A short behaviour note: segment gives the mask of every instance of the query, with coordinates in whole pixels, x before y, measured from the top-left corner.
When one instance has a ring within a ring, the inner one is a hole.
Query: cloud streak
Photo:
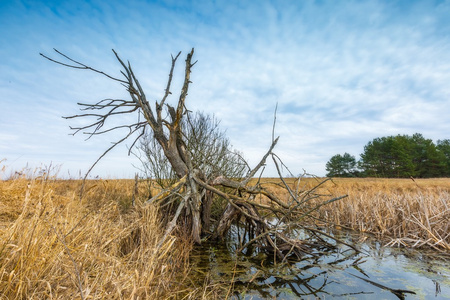
[[[325,175],[325,164],[332,155],[345,152],[358,156],[367,142],[376,137],[388,135],[421,133],[434,140],[448,138],[450,82],[450,1],[393,2],[389,1],[265,1],[253,2],[231,1],[216,3],[209,1],[88,1],[72,2],[62,5],[45,1],[7,1],[0,5],[0,31],[3,41],[0,50],[0,94],[2,105],[0,128],[1,156],[13,161],[16,168],[27,162],[38,164],[56,160],[73,173],[80,169],[85,170],[117,137],[103,137],[83,142],[83,137],[69,137],[67,127],[72,121],[63,120],[59,116],[76,114],[76,101],[91,102],[108,97],[126,97],[126,90],[96,74],[63,68],[38,57],[37,52],[51,54],[54,47],[85,63],[119,76],[119,67],[109,49],[114,48],[125,59],[129,59],[147,92],[148,99],[160,99],[167,79],[171,53],[195,47],[198,61],[191,76],[193,81],[188,100],[190,109],[213,113],[219,118],[233,145],[255,164],[270,145],[274,109],[278,102],[276,133],[282,137],[276,150],[296,175],[304,170],[319,175]],[[136,170],[129,164],[137,160],[121,158],[127,149],[123,146],[93,171],[103,176],[131,176]],[[182,75],[174,80],[174,92],[181,86]],[[175,70],[182,74],[182,63]]]

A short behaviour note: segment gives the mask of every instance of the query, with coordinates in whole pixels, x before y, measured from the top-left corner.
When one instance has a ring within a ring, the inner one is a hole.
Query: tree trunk
[[[194,242],[201,243],[201,233],[210,230],[212,200],[214,195],[225,199],[228,203],[217,225],[213,238],[223,239],[230,228],[233,221],[238,220],[242,216],[255,232],[254,236],[244,247],[257,243],[258,248],[272,250],[280,259],[284,259],[283,251],[287,251],[287,255],[304,253],[311,254],[315,246],[310,247],[289,237],[291,227],[286,227],[287,233],[281,232],[283,223],[294,227],[292,220],[299,220],[314,213],[322,206],[346,197],[342,196],[326,200],[322,199],[323,195],[317,192],[318,187],[329,179],[324,180],[308,191],[301,191],[298,186],[294,189],[285,182],[281,174],[279,163],[284,166],[280,159],[272,151],[279,140],[272,137],[272,144],[257,166],[249,170],[245,177],[236,176],[229,178],[223,174],[218,173],[216,177],[206,176],[198,165],[192,162],[192,157],[186,147],[182,121],[189,112],[185,106],[185,102],[189,87],[191,70],[195,63],[190,63],[195,50],[193,48],[186,58],[184,81],[176,108],[166,103],[167,97],[172,94],[170,90],[175,63],[180,54],[172,58],[172,63],[164,96],[161,100],[157,101],[153,111],[140,84],[132,70],[130,63],[125,64],[113,49],[113,51],[124,70],[120,72],[126,79],[119,79],[72,59],[56,50],[55,51],[70,63],[61,62],[42,55],[52,61],[71,68],[90,70],[103,75],[124,85],[129,93],[131,100],[115,99],[104,99],[94,104],[79,103],[83,110],[94,111],[65,118],[92,117],[96,119],[85,126],[71,128],[77,133],[81,131],[91,136],[126,128],[130,131],[105,151],[90,168],[83,179],[85,179],[99,160],[115,147],[132,136],[137,136],[129,149],[145,134],[146,128],[150,127],[154,137],[161,147],[173,170],[180,179],[177,183],[159,193],[146,202],[158,204],[162,202],[167,211],[174,203],[179,203],[174,215],[166,214],[171,219],[168,223],[163,237],[158,244],[159,249],[176,226],[179,216],[183,215],[188,218],[187,224]],[[264,167],[268,156],[272,157],[282,183],[280,187],[284,189],[289,196],[287,200],[274,194],[258,180],[254,186],[250,186],[250,181]],[[127,123],[104,129],[103,126],[110,117],[140,113],[135,124]],[[324,232],[302,226],[298,228],[309,230],[314,236],[322,235],[328,238],[338,240]],[[326,247],[333,248],[324,238],[319,243]],[[273,216],[280,221],[274,225],[268,220]],[[253,201],[257,195],[267,203]],[[232,188],[227,191],[220,188]],[[141,120],[141,114],[146,120]],[[83,193],[83,185],[80,195]],[[312,200],[319,204],[314,204]]]
[[[211,215],[212,203],[213,199],[213,195],[211,191],[206,191],[205,195],[202,201],[201,209],[202,217],[202,224],[203,232],[207,234],[210,230],[211,224],[211,219],[210,221]]]
[[[233,220],[238,216],[239,212],[237,209],[230,204],[227,204],[227,205],[224,212],[223,213],[215,232],[213,238],[216,239],[223,239],[231,226]]]
[[[189,204],[192,215],[192,221],[191,234],[194,242],[200,244],[201,242],[201,238],[202,226],[200,210],[201,206],[201,194],[199,191],[199,187],[192,177],[189,181],[191,192],[189,199]]]

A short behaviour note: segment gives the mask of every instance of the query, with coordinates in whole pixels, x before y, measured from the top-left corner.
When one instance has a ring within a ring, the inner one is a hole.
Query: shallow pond
[[[300,261],[285,263],[274,263],[274,259],[265,254],[252,251],[251,255],[235,254],[237,247],[233,242],[219,245],[215,243],[204,243],[192,253],[192,260],[198,283],[208,282],[212,284],[222,283],[235,292],[230,295],[235,299],[382,299],[450,299],[450,256],[440,256],[435,253],[387,247],[381,247],[379,242],[367,236],[358,235],[348,232],[334,232],[336,236],[345,241],[355,244],[361,252],[359,253],[344,245],[338,247],[335,251],[324,253],[315,258],[307,257]]]

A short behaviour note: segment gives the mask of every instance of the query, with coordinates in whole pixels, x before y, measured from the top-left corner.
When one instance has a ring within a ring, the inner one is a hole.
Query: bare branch
[[[298,201],[296,196],[291,189],[287,184],[282,175],[279,167],[274,155],[272,155],[272,158],[276,167],[279,177],[284,185],[284,186],[289,193],[292,198],[298,203],[300,201]]]
[[[178,207],[176,212],[173,218],[166,228],[165,232],[163,236],[159,242],[156,248],[156,251],[160,249],[167,237],[173,230],[175,226],[179,216],[181,213],[186,204],[187,199],[189,199],[189,193],[181,202]]]
[[[242,185],[246,185],[250,180],[252,178],[253,178],[256,173],[265,163],[267,158],[271,153],[277,143],[279,139],[279,137],[277,137],[272,143],[272,144],[267,152],[263,157],[258,165],[251,171],[249,173],[246,178],[246,179],[241,182]]]
[[[183,114],[183,112],[185,105],[186,95],[187,97],[190,81],[190,77],[191,69],[193,65],[191,64],[191,60],[194,53],[194,49],[193,47],[191,51],[187,56],[186,60],[185,75],[185,79],[181,91],[180,95],[176,112],[176,118],[173,123],[173,124],[176,129],[179,125]]]
[[[161,204],[160,208],[167,212],[167,224],[162,238],[158,243],[159,249],[176,226],[179,218],[183,214],[188,220],[189,232],[194,242],[201,243],[201,234],[209,234],[212,202],[214,198],[224,198],[226,206],[216,226],[213,238],[224,234],[230,227],[232,221],[237,223],[246,222],[252,232],[245,247],[256,241],[260,250],[267,251],[283,261],[293,254],[299,257],[304,253],[312,253],[316,239],[325,247],[333,247],[317,232],[310,229],[309,234],[315,238],[314,242],[310,243],[293,238],[289,230],[291,225],[284,222],[298,221],[310,216],[322,206],[344,198],[343,196],[333,198],[329,195],[321,195],[317,190],[325,181],[305,192],[294,191],[281,174],[285,167],[292,174],[282,161],[273,151],[279,139],[275,137],[275,131],[278,103],[275,108],[271,144],[268,150],[252,170],[239,153],[230,151],[230,144],[217,129],[218,123],[208,124],[208,119],[190,119],[190,112],[186,107],[186,100],[191,82],[191,69],[198,61],[192,63],[194,48],[186,56],[184,71],[184,81],[180,91],[177,104],[172,106],[167,103],[171,90],[175,66],[181,52],[175,56],[171,55],[171,64],[163,98],[150,106],[143,88],[132,68],[131,63],[120,58],[116,51],[112,50],[121,67],[120,74],[127,80],[119,79],[75,60],[55,49],[56,53],[62,57],[62,62],[41,54],[46,59],[70,68],[91,70],[118,82],[125,87],[130,96],[130,100],[106,98],[93,104],[79,103],[82,113],[64,118],[91,118],[87,125],[71,127],[75,134],[81,131],[90,137],[124,129],[129,129],[101,155],[88,170],[83,180],[85,180],[97,163],[110,151],[133,135],[131,147],[127,150],[129,155],[137,142],[143,138],[149,151],[146,169],[154,168],[152,175],[157,176],[156,180],[163,190],[146,203]],[[267,159],[271,155],[281,181],[277,183],[277,188],[281,188],[283,197],[287,191],[288,195],[287,199],[283,199],[261,180]],[[115,125],[105,126],[113,118],[119,118],[129,114],[135,114],[138,120],[131,122],[123,121]],[[260,178],[251,187],[249,183],[259,173]],[[314,199],[318,200],[313,206],[306,202]],[[81,199],[85,182],[83,182],[80,194]],[[257,201],[257,197],[267,202]],[[174,213],[175,203],[179,203]],[[249,171],[243,176],[247,167]],[[149,135],[145,134],[149,127]],[[276,218],[276,223],[270,218]]]
[[[67,59],[75,63],[77,65],[73,65],[67,64],[62,62],[51,58],[41,53],[40,54],[40,55],[49,60],[55,63],[68,67],[78,69],[83,69],[90,70],[103,75],[113,80],[124,83],[127,83],[127,81],[122,80],[109,75],[103,72],[86,65],[74,60],[56,49],[54,49],[55,52]]]
[[[179,191],[185,184],[187,180],[187,175],[186,175],[183,177],[177,182],[170,187],[170,188],[162,190],[161,192],[146,201],[146,203],[150,204],[155,202],[156,201],[160,201],[170,196],[174,193]]]
[[[80,200],[81,198],[84,190],[85,182],[86,179],[92,170],[95,166],[106,154],[124,141],[136,131],[138,129],[133,129],[135,130],[130,130],[130,132],[124,137],[118,141],[113,143],[113,145],[106,150],[98,159],[94,162],[86,173],[83,179],[83,184],[80,191]]]
[[[274,118],[272,132],[272,141],[274,141],[275,131],[276,120],[276,116],[278,104],[278,103],[277,101],[274,113]]]
[[[165,93],[161,101],[158,105],[157,112],[158,121],[162,120],[161,115],[161,110],[164,105],[167,98],[171,93],[170,90],[171,85],[173,76],[173,71],[177,60],[181,53],[181,50],[175,57],[171,56],[172,60],[171,68],[169,72],[169,76],[167,84],[165,91]]]

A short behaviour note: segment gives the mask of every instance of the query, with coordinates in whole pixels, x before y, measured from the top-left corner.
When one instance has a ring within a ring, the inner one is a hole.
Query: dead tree
[[[85,126],[72,128],[75,134],[81,131],[91,136],[126,128],[128,132],[101,155],[88,172],[89,173],[98,161],[114,147],[130,138],[134,139],[130,147],[130,151],[139,139],[146,134],[146,130],[150,130],[154,139],[160,146],[178,180],[172,185],[151,198],[146,203],[161,205],[176,204],[176,209],[166,226],[164,238],[170,234],[178,223],[179,215],[184,215],[188,221],[187,229],[196,243],[201,243],[202,234],[209,234],[209,227],[211,208],[210,202],[215,198],[225,199],[227,204],[220,218],[215,224],[212,238],[223,239],[234,221],[248,227],[248,239],[242,245],[242,249],[252,245],[271,253],[281,260],[293,255],[298,256],[314,253],[312,249],[333,246],[324,238],[326,234],[315,229],[302,226],[298,221],[310,216],[322,205],[341,199],[346,196],[325,199],[318,204],[317,200],[325,195],[316,194],[316,188],[307,191],[303,191],[288,185],[281,175],[280,167],[283,162],[272,152],[279,139],[273,137],[271,145],[266,153],[255,167],[249,168],[244,178],[229,178],[219,173],[206,176],[205,171],[198,167],[187,148],[186,136],[182,124],[188,113],[186,102],[190,84],[191,71],[196,62],[193,62],[194,48],[187,54],[184,70],[184,80],[176,105],[170,105],[167,100],[172,93],[171,88],[174,69],[181,52],[172,58],[169,76],[163,97],[152,106],[147,99],[143,89],[133,71],[130,62],[125,63],[113,49],[114,55],[124,69],[120,72],[124,78],[117,78],[73,59],[55,49],[56,53],[68,62],[56,60],[42,54],[46,59],[70,68],[89,70],[105,76],[114,81],[121,83],[128,91],[131,99],[104,99],[94,104],[79,103],[84,113],[66,118],[86,118],[93,117],[94,121]],[[286,191],[287,196],[284,200],[278,195],[269,191],[260,181],[253,178],[262,171],[269,156],[273,160],[281,179],[280,187]],[[132,124],[126,124],[104,129],[106,120],[115,116],[120,117],[125,114],[134,114],[138,120]],[[300,240],[290,233],[299,226],[317,237],[314,241]],[[317,201],[312,206],[312,200]]]
[[[247,163],[240,152],[232,148],[230,141],[226,136],[224,131],[220,129],[219,122],[215,117],[201,112],[191,113],[189,111],[183,119],[182,128],[183,135],[186,147],[192,162],[193,167],[202,170],[206,179],[209,180],[218,174],[222,174],[229,178],[238,178],[243,177],[248,166]],[[162,148],[154,138],[151,131],[141,138],[137,146],[137,151],[132,152],[141,162],[142,166],[141,171],[161,188],[166,188],[175,183],[178,179],[170,164],[165,156]]]

